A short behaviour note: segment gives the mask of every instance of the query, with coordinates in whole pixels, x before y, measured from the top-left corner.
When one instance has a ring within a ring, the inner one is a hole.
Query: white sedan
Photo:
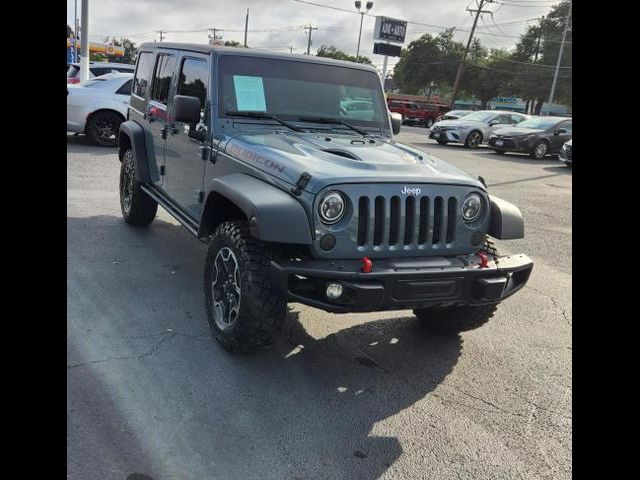
[[[133,79],[133,73],[109,73],[76,85],[67,85],[67,131],[87,134],[93,142],[105,146],[116,146],[119,126],[126,119]]]

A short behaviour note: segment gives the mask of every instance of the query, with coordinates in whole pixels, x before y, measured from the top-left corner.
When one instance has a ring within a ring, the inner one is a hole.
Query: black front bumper
[[[515,152],[526,153],[530,152],[533,146],[531,142],[523,139],[515,138],[502,138],[490,137],[488,141],[488,146],[493,149],[508,152]],[[498,146],[495,144],[496,140],[502,140],[503,145]]]
[[[287,293],[290,300],[337,313],[411,309],[435,306],[478,305],[496,303],[516,292],[526,284],[533,267],[533,262],[525,255],[490,257],[486,267],[481,267],[479,256],[451,257],[423,257],[373,260],[373,270],[369,273],[362,273],[359,260],[331,260],[272,261],[271,264],[283,291]],[[325,294],[328,283],[339,283],[343,289],[342,295],[336,300],[329,300]]]

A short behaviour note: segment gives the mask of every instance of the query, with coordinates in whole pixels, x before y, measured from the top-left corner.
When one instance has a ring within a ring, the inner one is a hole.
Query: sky
[[[92,41],[103,41],[106,36],[127,37],[137,43],[159,40],[158,30],[166,30],[164,41],[208,43],[207,27],[219,29],[222,39],[243,42],[246,10],[249,9],[248,46],[285,53],[301,54],[306,52],[308,36],[303,27],[310,24],[319,29],[312,31],[312,55],[321,45],[332,45],[352,55],[356,53],[361,15],[357,15],[353,0],[308,0],[312,2],[350,11],[351,13],[289,0],[89,0],[89,13],[90,37]],[[425,33],[436,34],[446,28],[455,26],[454,39],[466,42],[473,22],[472,14],[465,8],[477,8],[475,0],[374,0],[373,8],[363,18],[360,54],[368,56],[381,71],[384,56],[373,54],[373,31],[376,14],[428,25],[408,24],[405,46]],[[484,5],[483,10],[491,10],[494,15],[484,14],[478,22],[476,35],[487,48],[512,48],[526,28],[547,12],[560,0],[497,0]],[[73,27],[76,1],[67,0],[67,23]],[[389,71],[398,59],[389,56]],[[77,0],[79,22],[82,2]],[[190,30],[202,30],[199,32],[184,32]]]

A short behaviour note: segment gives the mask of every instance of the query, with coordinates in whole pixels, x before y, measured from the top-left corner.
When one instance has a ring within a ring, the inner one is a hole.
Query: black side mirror
[[[554,131],[554,135],[558,135],[560,134],[567,133],[567,130],[564,128],[559,128],[555,130]]]
[[[176,95],[173,100],[174,104],[174,121],[195,124],[199,123],[201,118],[200,111],[201,113],[200,99],[196,97],[190,96]]]
[[[399,133],[401,128],[402,120],[402,115],[396,112],[390,112],[390,116],[392,127],[393,134],[395,135]]]

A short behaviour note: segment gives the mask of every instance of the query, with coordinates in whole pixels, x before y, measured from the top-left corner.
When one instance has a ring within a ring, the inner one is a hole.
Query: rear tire
[[[246,222],[235,221],[222,223],[216,230],[209,246],[205,264],[204,286],[206,311],[209,326],[216,340],[228,351],[234,353],[248,352],[270,343],[274,334],[281,329],[286,313],[287,296],[282,294],[277,279],[273,275],[270,265],[273,253],[265,243],[251,237]]]
[[[113,111],[101,111],[91,116],[86,128],[87,133],[92,142],[102,146],[113,147],[117,146],[118,142],[118,134],[120,125],[124,120],[121,115]]]
[[[414,313],[419,320],[429,329],[438,333],[448,335],[476,329],[488,322],[495,312],[498,304],[488,304],[490,305],[452,307],[444,309],[415,309]]]
[[[150,197],[140,188],[140,184],[136,178],[135,169],[134,153],[132,149],[128,149],[122,157],[119,188],[121,209],[124,221],[129,224],[136,226],[148,226],[156,217],[158,203]]]

